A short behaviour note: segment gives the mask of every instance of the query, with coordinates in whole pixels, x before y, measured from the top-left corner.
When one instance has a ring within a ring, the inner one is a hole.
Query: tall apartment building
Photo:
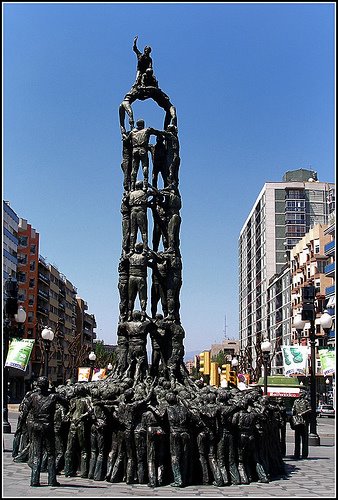
[[[3,284],[9,276],[16,276],[17,268],[17,259],[18,237],[18,231],[19,217],[11,207],[8,201],[3,201]]]
[[[10,394],[13,401],[20,401],[30,385],[31,380],[44,373],[44,348],[41,333],[45,325],[53,329],[55,336],[51,344],[49,363],[49,378],[56,384],[62,383],[69,378],[75,375],[76,364],[88,357],[89,350],[96,335],[94,330],[96,326],[94,315],[78,310],[77,289],[55,266],[48,263],[39,253],[39,233],[24,219],[19,217],[10,206],[8,202],[3,202],[3,276],[4,282],[10,275],[18,280],[18,302],[26,312],[26,320],[21,329],[13,334],[36,340],[34,346],[28,367],[25,372],[13,368],[9,368]]]
[[[270,182],[265,184],[257,198],[240,232],[239,243],[239,325],[240,351],[246,353],[253,367],[256,367],[257,349],[268,331],[268,300],[267,291],[269,282],[274,275],[280,274],[288,260],[290,251],[305,234],[317,223],[324,224],[328,222],[329,213],[334,210],[334,201],[331,196],[334,191],[334,184],[318,182],[316,172],[303,169],[286,172],[282,182]]]
[[[96,327],[96,323],[95,316],[87,312],[88,310],[88,303],[81,298],[77,296],[76,299],[76,328],[77,332],[81,332],[81,345],[85,346],[88,352],[94,348],[94,344],[93,343],[96,338],[96,333],[93,331]]]
[[[39,241],[39,233],[24,219],[20,218],[18,228],[18,249],[17,278],[19,287],[18,300],[26,312],[26,320],[24,326],[25,338],[35,338],[36,334],[36,325],[38,294],[38,263]]]
[[[333,217],[329,219],[329,224],[324,234],[329,236],[329,241],[324,247],[324,253],[328,260],[328,262],[324,270],[326,276],[332,279],[332,283],[325,290],[326,305],[325,306],[332,318],[335,324],[335,218]],[[328,346],[335,346],[335,330],[336,329],[332,328],[328,335]]]

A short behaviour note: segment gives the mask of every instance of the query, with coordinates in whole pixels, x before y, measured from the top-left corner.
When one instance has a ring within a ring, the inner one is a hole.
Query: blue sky
[[[115,343],[118,314],[117,267],[121,249],[121,228],[120,205],[122,193],[121,142],[117,108],[135,80],[136,57],[132,50],[133,37],[139,35],[138,47],[151,46],[155,75],[161,88],[170,98],[177,110],[181,154],[180,185],[182,200],[181,250],[183,261],[183,285],[181,293],[181,319],[186,332],[185,351],[201,350],[224,338],[225,315],[228,337],[238,338],[238,237],[244,222],[265,182],[280,181],[287,170],[309,168],[316,170],[320,181],[334,182],[335,8],[334,3],[257,3],[13,3],[3,3],[3,161],[3,196],[20,216],[27,219],[40,233],[40,253],[72,281],[96,318],[98,337],[108,343]],[[163,110],[149,100],[133,104],[135,118],[144,118],[148,126],[163,128]]]

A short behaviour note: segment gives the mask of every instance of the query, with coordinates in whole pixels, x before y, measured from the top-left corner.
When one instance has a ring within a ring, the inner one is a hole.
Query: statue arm
[[[136,56],[140,56],[141,54],[141,53],[137,47],[137,42],[138,36],[135,36],[133,43],[133,51],[138,55]]]

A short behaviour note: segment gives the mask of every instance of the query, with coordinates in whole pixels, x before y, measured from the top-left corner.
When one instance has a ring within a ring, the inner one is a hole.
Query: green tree
[[[109,363],[111,363],[114,367],[116,356],[115,352],[108,351],[104,345],[103,341],[100,340],[95,343],[95,351],[96,357],[95,366],[98,367],[102,368],[106,368]]]
[[[227,360],[226,356],[223,351],[218,351],[220,352],[216,355],[212,357],[212,361],[215,362],[217,362],[220,367],[227,362]]]

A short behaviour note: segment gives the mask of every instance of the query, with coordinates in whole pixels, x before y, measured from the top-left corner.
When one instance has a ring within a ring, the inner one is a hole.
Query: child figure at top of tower
[[[143,54],[137,47],[137,42],[138,36],[135,36],[133,46],[133,51],[136,53],[138,62],[137,63],[137,69],[136,80],[135,85],[141,85],[142,76],[146,73],[147,69],[153,69],[152,60],[150,56],[151,50],[151,46],[145,46]]]

